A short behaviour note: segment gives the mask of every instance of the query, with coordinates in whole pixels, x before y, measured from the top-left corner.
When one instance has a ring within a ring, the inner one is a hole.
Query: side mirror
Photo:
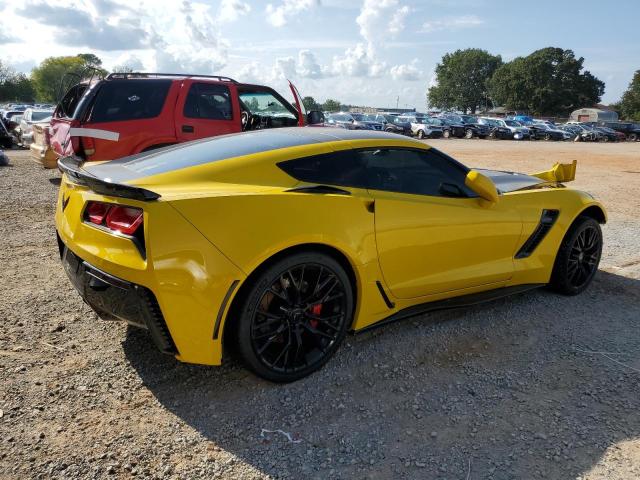
[[[470,170],[465,179],[465,185],[485,200],[491,203],[497,203],[499,199],[498,193],[495,185],[490,178],[474,170]]]
[[[325,117],[322,111],[312,110],[307,113],[307,124],[311,125],[316,124],[320,124],[325,122]]]

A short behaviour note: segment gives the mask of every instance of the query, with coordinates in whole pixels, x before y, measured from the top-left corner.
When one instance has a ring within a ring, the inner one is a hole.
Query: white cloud
[[[117,59],[113,68],[112,66],[112,70],[117,71],[117,70],[126,71],[145,71],[145,67],[142,60],[136,55],[125,54]]]
[[[309,50],[301,50],[298,54],[298,70],[297,72],[300,77],[319,79],[325,76],[326,73],[316,59],[315,55]]]
[[[295,77],[297,73],[296,66],[296,60],[292,57],[282,57],[276,59],[271,74],[270,78],[275,79],[290,79]]]
[[[302,12],[320,4],[319,0],[283,0],[277,7],[272,4],[267,4],[266,9],[267,21],[272,25],[276,27],[281,27],[287,24],[290,18],[294,17]]]
[[[404,28],[404,21],[410,10],[408,6],[400,6],[399,0],[365,0],[362,7],[359,15],[356,19],[361,36],[370,44],[374,44],[386,41],[387,34],[393,36],[401,32]]]
[[[251,6],[247,3],[240,0],[222,0],[220,5],[219,14],[217,17],[218,22],[222,23],[225,22],[231,22],[235,21],[242,16],[247,15],[251,10]]]
[[[395,80],[414,81],[420,80],[422,76],[422,72],[418,69],[418,59],[414,59],[408,64],[404,64],[392,66],[390,70],[391,77]]]
[[[422,26],[421,31],[426,32],[432,32],[446,30],[454,30],[466,28],[471,28],[479,26],[485,23],[484,20],[474,15],[464,15],[466,16],[450,17],[444,18],[432,21],[425,22]]]
[[[386,64],[377,60],[371,50],[365,47],[364,43],[358,43],[355,47],[346,49],[344,55],[334,57],[331,68],[332,72],[337,75],[342,75],[356,77],[379,77],[386,68]]]

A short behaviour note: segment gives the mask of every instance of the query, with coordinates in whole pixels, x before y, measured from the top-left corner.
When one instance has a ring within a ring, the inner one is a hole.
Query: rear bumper
[[[58,234],[57,238],[61,260],[65,271],[75,289],[79,292],[85,302],[102,318],[106,320],[122,320],[134,325],[148,330],[156,346],[164,353],[175,355],[179,353],[172,338],[154,294],[147,288],[116,277],[100,270],[79,257],[67,247]]]
[[[32,159],[36,162],[41,164],[46,168],[50,169],[57,168],[57,163],[58,157],[51,147],[39,145],[35,143],[31,143],[29,147]]]

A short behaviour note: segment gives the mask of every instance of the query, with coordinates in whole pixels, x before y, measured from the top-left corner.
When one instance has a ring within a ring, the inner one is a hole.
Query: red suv
[[[273,89],[265,86],[238,83],[231,78],[215,76],[134,73],[130,74],[111,74],[101,80],[76,84],[65,95],[54,112],[51,123],[51,146],[58,156],[76,155],[86,160],[110,160],[181,142],[248,130],[317,124],[323,121],[321,112],[306,112],[296,88],[289,83],[295,101],[293,106]]]

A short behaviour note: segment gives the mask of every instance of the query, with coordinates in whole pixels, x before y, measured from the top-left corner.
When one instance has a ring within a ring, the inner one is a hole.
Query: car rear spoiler
[[[576,159],[570,164],[565,164],[557,163],[549,170],[532,174],[530,175],[549,182],[565,182],[574,181],[577,163]]]
[[[88,172],[81,167],[83,160],[75,156],[68,156],[58,159],[58,168],[62,173],[67,175],[74,183],[88,187],[93,191],[100,194],[143,201],[150,201],[157,200],[161,195],[146,189],[125,184],[108,182],[108,180],[98,178]]]

